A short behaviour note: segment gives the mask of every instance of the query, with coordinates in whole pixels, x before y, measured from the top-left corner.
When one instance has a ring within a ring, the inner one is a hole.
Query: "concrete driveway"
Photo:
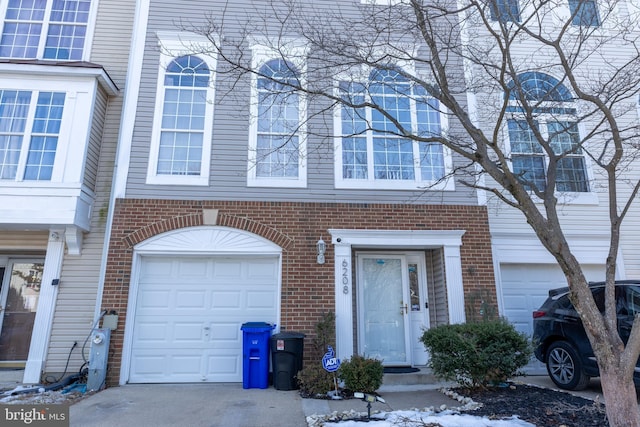
[[[70,425],[80,427],[150,427],[165,426],[196,427],[200,426],[215,427],[245,426],[250,427],[302,427],[307,425],[298,391],[278,391],[273,388],[265,389],[243,389],[241,384],[144,384],[108,388],[71,406],[70,411]]]
[[[140,384],[109,388],[79,401],[70,407],[70,427],[159,427],[163,426],[180,427],[304,427],[308,425],[306,416],[327,414],[352,410],[361,413],[367,413],[366,403],[358,399],[336,400],[301,399],[298,390],[281,391],[271,387],[264,389],[243,389],[241,384],[232,383],[218,384]],[[461,403],[446,396],[438,390],[443,384],[433,384],[420,387],[404,386],[389,388],[382,387],[379,391],[386,403],[376,402],[372,404],[372,411],[388,411],[404,409],[447,406],[458,407]]]

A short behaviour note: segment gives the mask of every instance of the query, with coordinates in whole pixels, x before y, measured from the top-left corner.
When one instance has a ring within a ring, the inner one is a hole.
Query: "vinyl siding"
[[[85,179],[84,184],[94,192],[97,176],[98,164],[100,152],[101,139],[106,111],[107,103],[107,96],[104,90],[99,87],[96,93],[96,98],[94,106],[92,125],[90,134],[85,167]]]
[[[429,274],[428,279],[429,312],[430,318],[430,325],[433,327],[449,323],[447,294],[445,278],[444,253],[442,249],[426,251],[427,270]]]
[[[156,35],[157,31],[178,31],[178,20],[187,27],[203,25],[203,9],[215,17],[224,7],[226,16],[225,36],[238,37],[245,14],[253,8],[258,12],[264,2],[236,2],[224,5],[203,1],[182,2],[178,11],[167,1],[153,1],[151,7],[136,119],[126,197],[133,198],[186,199],[219,200],[254,200],[336,202],[455,204],[477,204],[476,192],[458,183],[453,192],[364,189],[334,189],[334,169],[333,138],[329,137],[333,132],[333,116],[325,101],[316,99],[309,103],[309,131],[306,188],[256,188],[247,186],[249,123],[250,82],[248,78],[236,83],[222,73],[217,74],[214,114],[212,151],[210,162],[211,172],[209,186],[188,186],[146,185],[146,180],[156,94],[160,50]],[[356,14],[356,1],[353,8],[341,2],[341,12],[346,15]],[[313,8],[331,8],[334,2],[315,2]],[[462,164],[461,159],[454,159],[454,167]],[[224,61],[218,60],[219,70],[225,67]],[[313,114],[321,111],[326,111],[319,115]]]
[[[102,65],[120,90],[120,95],[107,99],[104,93],[99,93],[96,105],[94,123],[104,122],[102,126],[94,126],[91,136],[92,152],[92,162],[95,162],[95,186],[96,198],[91,217],[91,233],[85,233],[81,256],[65,255],[62,269],[56,310],[53,321],[51,339],[45,369],[49,373],[63,373],[71,347],[75,341],[79,345],[73,350],[69,364],[69,373],[75,373],[85,361],[80,352],[93,324],[105,234],[106,219],[122,110],[122,94],[124,89],[133,20],[136,2],[128,0],[100,0],[96,28],[92,45],[91,61]],[[89,355],[90,342],[86,344],[85,355]]]

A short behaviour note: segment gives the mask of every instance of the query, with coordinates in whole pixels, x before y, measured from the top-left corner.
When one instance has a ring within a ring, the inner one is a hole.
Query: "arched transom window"
[[[543,145],[551,148],[556,165],[556,190],[560,192],[589,192],[589,186],[581,139],[576,118],[576,109],[571,92],[555,78],[539,72],[528,72],[518,75],[518,84],[511,82],[508,95],[509,103],[508,111],[512,114],[508,122],[508,132],[513,170],[529,188],[545,191],[547,187],[548,168],[553,163],[544,149]],[[535,119],[528,121],[524,118],[525,103]]]

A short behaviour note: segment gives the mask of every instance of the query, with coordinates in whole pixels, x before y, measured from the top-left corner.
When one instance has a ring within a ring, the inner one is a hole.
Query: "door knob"
[[[401,302],[400,310],[400,314],[403,315],[408,313],[408,305],[405,303]]]

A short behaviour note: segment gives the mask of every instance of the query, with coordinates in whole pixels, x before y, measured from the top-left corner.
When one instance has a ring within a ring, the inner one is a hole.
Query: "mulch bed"
[[[520,419],[541,427],[565,426],[570,427],[587,427],[591,426],[604,427],[609,425],[607,420],[603,403],[575,396],[568,393],[533,386],[518,384],[511,384],[506,387],[499,387],[482,390],[478,389],[455,389],[454,391],[462,396],[469,397],[475,401],[483,404],[481,408],[466,412],[471,415],[486,416],[492,419],[501,419],[517,415]]]

